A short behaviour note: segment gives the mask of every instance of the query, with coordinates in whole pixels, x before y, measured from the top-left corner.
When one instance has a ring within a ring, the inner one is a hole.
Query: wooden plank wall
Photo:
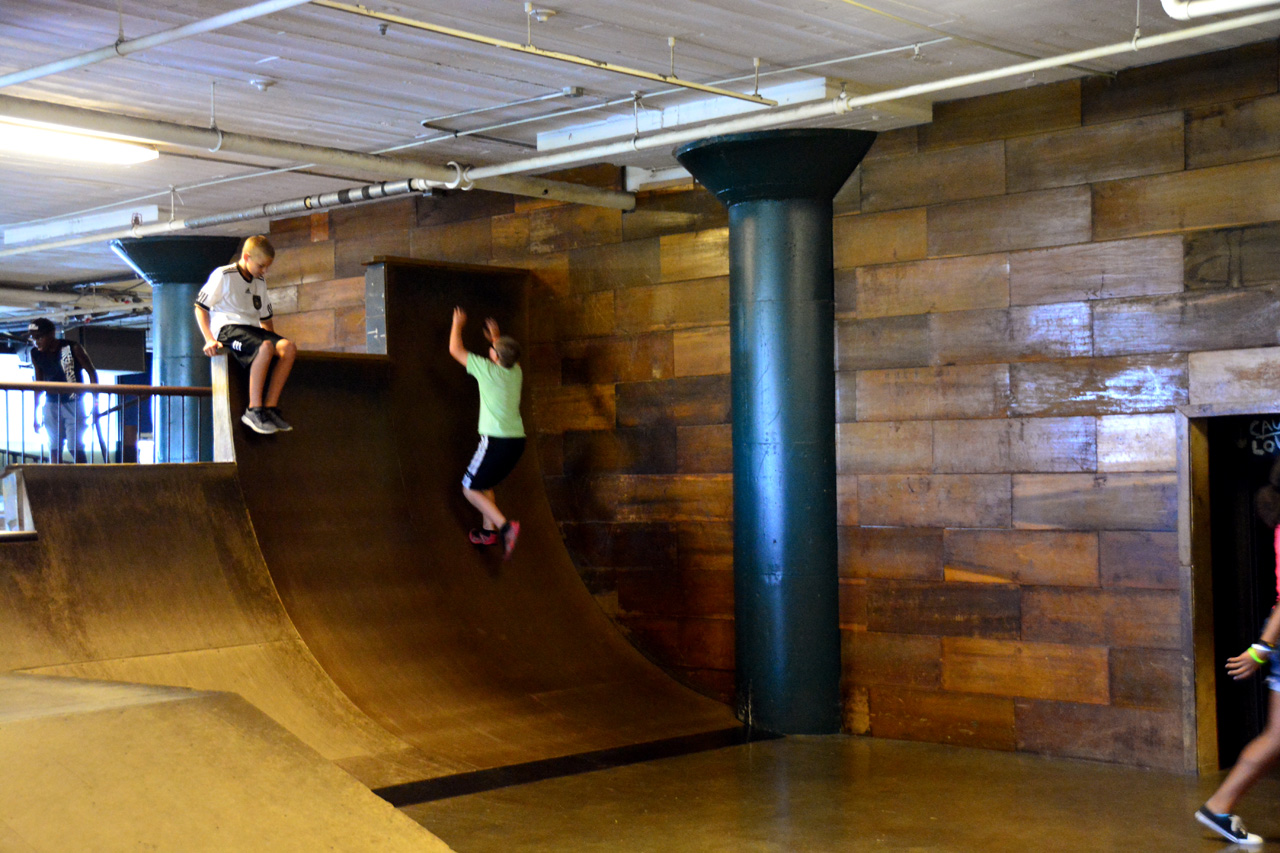
[[[1179,770],[1195,768],[1189,633],[1185,628],[1190,572],[1177,553],[1177,405],[1280,403],[1276,328],[1280,327],[1280,73],[1275,42],[1135,70],[936,105],[933,124],[884,133],[837,203],[835,226],[841,609],[848,732],[1060,755]],[[682,186],[642,193],[629,214],[471,192],[363,207],[272,224],[280,253],[271,274],[282,327],[309,349],[361,349],[360,263],[377,254],[520,266],[536,271],[531,336],[525,344],[529,406],[561,531],[591,591],[643,652],[687,682],[723,699],[732,695],[733,641],[727,226],[720,204],[696,187]],[[595,166],[564,177],[617,187],[619,170]]]

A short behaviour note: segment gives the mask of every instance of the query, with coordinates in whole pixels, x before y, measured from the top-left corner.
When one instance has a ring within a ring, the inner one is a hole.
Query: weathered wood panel
[[[1009,366],[1003,364],[859,371],[856,375],[856,417],[848,418],[841,415],[841,420],[869,421],[962,418],[1003,417],[1009,413]],[[844,383],[845,374],[841,374],[839,382]]]
[[[493,254],[492,230],[489,219],[476,219],[413,229],[409,232],[410,257],[419,259],[465,263],[487,263]]]
[[[933,447],[934,471],[944,473],[1081,472],[1094,470],[1096,454],[1095,419],[1090,417],[1040,419],[933,421]]]
[[[943,531],[939,529],[922,529],[887,527],[840,527],[839,531],[840,543],[840,577],[936,581],[943,580]]]
[[[1183,249],[1181,236],[1166,236],[1058,247],[1010,254],[1010,298],[1013,305],[1057,303],[1182,292],[1183,288]]]
[[[1113,647],[1175,650],[1181,648],[1180,598],[1175,591],[1123,589],[1067,589],[1041,587],[1022,591],[1022,637],[1029,640],[1077,645],[1100,645]]]
[[[314,311],[300,312],[274,317],[275,331],[293,342],[300,350],[313,351],[333,351],[336,346],[336,327],[335,314],[332,308]]]
[[[625,524],[568,522],[560,525],[565,543],[578,566],[603,567],[616,569],[645,568],[673,571],[677,569],[677,535],[669,524]]]
[[[933,104],[933,122],[919,127],[919,146],[923,150],[970,144],[1052,130],[1079,126],[1081,121],[1081,92],[1079,79]]]
[[[921,741],[979,748],[1012,751],[1016,745],[1014,702],[1007,698],[881,686],[868,688],[870,734],[876,737]]]
[[[1171,532],[1102,531],[1099,538],[1099,566],[1101,582],[1104,587],[1117,587],[1175,590],[1180,589],[1182,572],[1178,557],[1177,533]]]
[[[854,475],[836,475],[836,517],[837,525],[844,526],[857,526],[860,522],[858,508],[858,477]]]
[[[732,477],[728,475],[595,475],[586,477],[547,477],[548,493],[557,517],[572,517],[582,521],[669,523],[688,521],[729,521],[732,517]]]
[[[314,243],[307,243],[279,250],[266,275],[269,286],[276,287],[331,280],[335,277],[335,244],[331,240]],[[228,262],[235,260],[229,257]],[[359,273],[363,276],[363,268]]]
[[[1274,343],[1280,322],[1280,285],[1220,291],[1194,291],[1182,294],[1100,302],[1094,305],[1094,335],[1096,352],[1102,356],[1150,352],[1182,352],[1244,348]]]
[[[643,334],[629,337],[597,338],[565,342],[560,345],[561,361],[560,373],[563,384],[599,384],[666,379],[673,377],[673,342],[670,334]]]
[[[1178,354],[1082,359],[1053,362],[1012,364],[1010,368],[1011,413],[1018,416],[1065,416],[1123,414],[1165,411],[1188,402],[1188,366],[1186,356]]]
[[[1097,704],[1106,704],[1109,700],[1109,665],[1107,649],[1099,646],[1064,645],[1055,643],[1023,642],[965,637],[947,637],[943,639],[942,682],[944,689],[1011,697]]]
[[[1091,126],[1007,141],[1008,189],[1010,193],[1182,170],[1184,162],[1183,118],[1181,112],[1169,112],[1161,115]]]
[[[1185,773],[1183,761],[1183,720],[1180,712],[1164,712],[1057,702],[1017,701],[1016,706],[1016,724],[1019,750],[1063,757],[1113,762]]]
[[[1177,464],[1176,415],[1169,413],[1120,416],[1106,416],[1098,419],[1097,432],[1097,471],[1102,472],[1145,471],[1175,471]]]
[[[432,195],[417,197],[415,224],[421,228],[478,220],[487,224],[490,218],[514,212],[514,196],[478,189],[468,191],[456,190],[435,190]]]
[[[1217,104],[1188,111],[1186,126],[1186,149],[1187,168],[1198,168],[1280,155],[1280,97],[1269,96],[1238,103]]]
[[[928,315],[919,314],[911,316],[886,317],[869,320],[845,320],[837,323],[836,332],[837,370],[847,371],[884,368],[913,367],[929,365],[932,357],[930,341],[930,319]]]
[[[930,256],[971,255],[1087,242],[1095,237],[1092,226],[1092,201],[1089,187],[1080,186],[1029,192],[937,206],[928,209],[928,252]]]
[[[857,315],[860,319],[986,308],[1003,308],[1009,305],[1009,272],[1008,257],[1002,254],[921,261],[868,267],[857,271]]]
[[[298,312],[298,290],[301,285],[292,285],[283,287],[269,287],[268,296],[272,306],[273,316]]]
[[[549,299],[540,309],[530,314],[530,342],[563,341],[576,338],[610,335],[614,333],[615,294],[612,290],[575,296]]]
[[[892,582],[868,583],[867,628],[872,632],[949,637],[982,637],[994,639],[1014,639],[1018,638],[1021,591],[1016,587],[1002,584],[943,584]]]
[[[697,232],[673,234],[660,237],[660,279],[664,282],[684,281],[728,275],[728,227],[723,227]]]
[[[366,310],[364,304],[335,309],[335,347],[341,351],[350,352],[367,352]]]
[[[941,642],[939,638],[862,631],[842,633],[842,655],[846,677],[858,686],[881,685],[895,685],[921,687],[936,687],[940,684],[941,662]]]
[[[363,308],[365,303],[365,284],[363,276],[312,283],[299,287],[298,293],[298,311],[307,311],[356,306]]]
[[[724,616],[733,614],[733,578],[731,572],[699,571],[686,572],[652,569],[634,569],[617,573],[618,602],[622,612],[641,613],[668,616]]]
[[[1187,289],[1206,290],[1280,284],[1280,225],[1272,222],[1261,225],[1242,228],[1224,229],[1188,235],[1185,239],[1185,276]]]
[[[842,732],[853,735],[865,735],[870,733],[869,692],[867,688],[857,687],[846,681],[841,686]]]
[[[1225,405],[1256,404],[1270,409],[1280,406],[1280,349],[1266,348],[1198,353],[1191,353],[1188,359],[1189,389],[1188,399],[1194,405],[1218,404]]]
[[[329,239],[328,211],[272,220],[269,224],[267,234],[274,248],[278,251]]]
[[[1090,533],[1008,530],[946,530],[944,541],[944,572],[947,581],[1096,587],[1099,580],[1098,535]]]
[[[687,186],[638,192],[635,210],[623,214],[623,239],[629,241],[677,233],[708,230],[727,226],[727,210],[711,193],[690,181]]]
[[[527,251],[534,254],[548,254],[589,246],[619,243],[621,239],[621,211],[607,208],[584,205],[559,205],[528,213],[528,232]]]
[[[730,331],[728,325],[674,331],[672,336],[673,348],[674,375],[678,377],[726,374],[730,372]]]
[[[665,424],[688,425],[729,423],[731,418],[730,378],[727,374],[702,377],[690,377],[660,381],[621,383],[616,387],[618,426],[644,426]]]
[[[1090,303],[1076,302],[1051,305],[1022,306],[1004,310],[960,311],[930,315],[932,362],[946,364],[981,362],[1009,362],[1090,356],[1094,353],[1093,312]]]
[[[839,611],[839,620],[842,638],[851,630],[865,631],[866,617],[866,582],[862,580],[840,579],[838,583]]]
[[[833,219],[833,243],[834,265],[835,269],[846,269],[874,264],[901,262],[924,258],[927,253],[927,221],[925,208],[881,213],[838,216]]]
[[[932,424],[926,420],[905,422],[876,422],[836,424],[836,455],[838,472],[844,474],[889,473],[929,473],[933,468]]]
[[[410,230],[416,219],[414,201],[411,197],[355,208],[337,208],[330,212],[331,233],[334,241],[334,270],[328,278],[343,278],[363,275],[365,267],[374,257],[383,256],[407,257],[411,255]]]
[[[921,153],[914,156],[875,159],[865,162],[862,167],[862,211],[867,212],[920,206],[1002,194],[1005,190],[1005,145],[1001,141],[986,144]]]
[[[674,525],[677,535],[678,562],[682,571],[697,569],[711,569],[725,571],[732,571],[733,532],[731,518],[725,521],[688,523]]]
[[[1094,185],[1093,236],[1097,241],[1188,230],[1246,225],[1258,222],[1280,219],[1280,158],[1270,158],[1165,175],[1121,180]]]
[[[1010,476],[997,474],[939,474],[927,476],[895,475],[863,475],[858,478],[858,511],[861,524],[907,527],[1004,527],[1010,526],[1011,500]]]
[[[707,473],[732,473],[733,468],[732,445],[732,426],[727,424],[708,425],[684,425],[676,428],[675,446],[677,471],[684,474]]]
[[[539,432],[564,432],[570,430],[613,430],[616,424],[615,391],[614,385],[584,386],[534,387],[527,390],[533,424]]]
[[[563,473],[570,476],[603,473],[666,474],[676,473],[675,427],[646,428],[599,431],[565,430],[563,437]]]
[[[616,327],[618,333],[630,333],[653,330],[727,324],[729,317],[729,282],[727,276],[708,279],[678,282],[648,287],[633,287],[611,294],[616,300]]]
[[[1135,708],[1179,713],[1182,705],[1182,655],[1180,651],[1143,649],[1112,649],[1111,654],[1111,704],[1118,707]]]
[[[886,158],[914,154],[918,152],[918,125],[905,127],[880,132],[874,144],[867,154],[864,162]]]
[[[1174,472],[1162,473],[1070,474],[1013,474],[1012,522],[1014,527],[1089,530],[1135,530],[1168,531],[1176,528],[1177,477]]]
[[[569,271],[574,292],[587,292],[610,289],[618,289],[658,283],[660,278],[659,260],[660,256],[659,241],[655,238],[578,249],[568,252]]]
[[[1193,106],[1228,102],[1273,93],[1277,90],[1277,60],[1274,40],[1226,51],[1222,51],[1123,70],[1114,75],[1091,77],[1082,83],[1082,115],[1085,125],[1183,109]]]
[[[734,623],[729,619],[686,617],[679,620],[679,636],[681,654],[677,664],[695,669],[719,669],[732,671],[734,667],[735,650]]]

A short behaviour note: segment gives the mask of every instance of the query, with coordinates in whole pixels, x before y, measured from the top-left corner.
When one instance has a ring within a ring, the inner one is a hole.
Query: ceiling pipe
[[[763,112],[695,128],[658,133],[651,136],[518,160],[502,164],[464,169],[465,178],[479,182],[497,176],[548,169],[656,148],[666,148],[712,136],[766,129],[842,115],[864,106],[1006,78],[1207,36],[1236,29],[1280,21],[1280,11],[1269,11],[1197,26],[1165,34],[1141,37],[1118,43],[981,72],[854,97],[839,97],[832,100]]]
[[[427,164],[411,158],[369,154],[228,132],[215,128],[202,128],[163,121],[139,118],[26,99],[0,94],[0,116],[149,140],[178,147],[252,155],[295,162],[311,163],[379,177],[399,180],[408,173],[442,187],[471,189],[470,182],[462,173],[462,168]],[[515,195],[591,205],[627,211],[635,208],[634,194],[538,178],[500,176],[474,184],[478,188]]]
[[[426,191],[438,183],[422,179],[407,179],[393,182],[386,182],[278,202],[273,202],[238,210],[144,225],[38,243],[0,250],[0,257],[9,257],[32,252],[65,248],[119,238],[140,238],[260,219],[291,216],[325,209]]]
[[[1276,4],[1279,0],[1161,0],[1164,11],[1169,17],[1179,20],[1189,20],[1194,18],[1227,13]]]
[[[267,0],[260,3],[157,33],[135,39],[121,41],[94,50],[25,70],[0,76],[0,88],[9,86],[112,59],[215,30],[310,2],[310,0]]]
[[[767,106],[776,106],[776,101],[761,97],[757,94],[747,94],[682,79],[674,75],[659,74],[566,53],[541,49],[530,44],[524,45],[400,16],[373,11],[366,7],[327,0],[313,0],[314,5],[416,29],[513,51],[647,80],[732,98],[740,99]]]

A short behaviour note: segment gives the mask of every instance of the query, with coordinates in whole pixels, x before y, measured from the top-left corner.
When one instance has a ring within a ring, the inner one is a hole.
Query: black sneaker
[[[475,545],[489,546],[498,544],[500,538],[497,531],[482,529],[472,529],[469,533],[469,541]]]
[[[1195,814],[1196,820],[1219,834],[1228,840],[1237,844],[1254,846],[1264,844],[1264,838],[1248,832],[1240,818],[1236,815],[1215,813],[1202,806]]]
[[[285,432],[292,431],[292,426],[281,417],[278,407],[265,407],[263,411],[267,420],[275,426],[276,431],[281,432]]]
[[[508,521],[504,526],[501,531],[504,547],[504,560],[510,560],[520,531],[520,521]]]
[[[272,421],[267,418],[265,409],[247,409],[240,420],[251,429],[260,434],[266,435],[276,433],[279,429]]]

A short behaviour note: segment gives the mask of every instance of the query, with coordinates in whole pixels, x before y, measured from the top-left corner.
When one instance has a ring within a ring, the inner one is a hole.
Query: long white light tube
[[[1189,20],[1194,18],[1227,13],[1276,4],[1279,0],[1162,0],[1163,9],[1169,17],[1179,20]]]

